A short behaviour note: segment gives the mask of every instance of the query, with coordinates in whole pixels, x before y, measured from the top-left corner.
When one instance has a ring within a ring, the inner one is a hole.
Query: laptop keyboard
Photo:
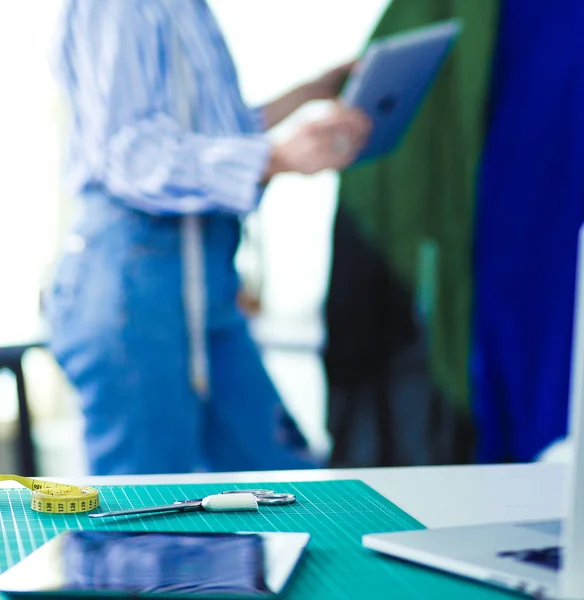
[[[537,549],[530,549],[515,551],[508,551],[500,552],[496,555],[502,558],[510,558],[517,561],[531,564],[549,569],[557,572],[561,567],[561,548],[556,546]]]

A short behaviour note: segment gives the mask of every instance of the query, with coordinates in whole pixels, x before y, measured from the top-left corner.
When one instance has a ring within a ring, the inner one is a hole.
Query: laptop
[[[357,160],[372,159],[393,152],[405,134],[432,83],[459,35],[462,27],[460,20],[452,19],[377,40],[369,45],[355,71],[350,76],[341,94],[341,100],[347,105],[361,108],[373,122],[372,134]]]
[[[362,542],[365,547],[403,560],[523,593],[541,599],[584,599],[584,224],[579,233],[578,256],[572,349],[570,400],[570,435],[574,448],[574,458],[568,465],[568,484],[564,491],[566,504],[565,519],[561,521],[529,522],[460,527],[364,535]]]

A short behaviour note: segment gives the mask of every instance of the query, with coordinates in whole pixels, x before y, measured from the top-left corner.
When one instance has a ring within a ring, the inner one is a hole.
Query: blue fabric
[[[559,0],[551,4],[543,0],[509,0],[503,3],[493,84],[489,128],[479,179],[475,265],[476,278],[472,375],[479,437],[478,459],[482,462],[529,461],[552,441],[566,433],[569,386],[572,317],[578,228],[584,217],[584,53],[581,46],[584,27],[584,4],[579,0]]]
[[[261,193],[260,183],[267,164],[270,145],[264,134],[261,109],[250,109],[243,103],[233,62],[205,0],[67,0],[62,21],[61,43],[55,68],[67,94],[72,113],[70,148],[67,178],[74,192],[98,185],[130,205],[153,214],[200,213],[216,211],[244,214],[255,208]],[[193,127],[185,127],[184,107]]]
[[[307,455],[305,442],[283,408],[278,395],[261,362],[257,348],[248,333],[246,323],[234,305],[237,281],[232,259],[239,235],[232,218],[216,214],[205,218],[205,253],[208,295],[213,299],[206,329],[211,369],[211,395],[202,401],[190,387],[188,375],[188,347],[180,284],[179,217],[155,217],[136,211],[98,192],[84,197],[84,214],[75,230],[77,245],[63,256],[47,305],[47,314],[52,327],[51,350],[79,392],[86,423],[86,442],[92,474],[165,473],[210,470],[249,470],[307,468],[314,466]]]

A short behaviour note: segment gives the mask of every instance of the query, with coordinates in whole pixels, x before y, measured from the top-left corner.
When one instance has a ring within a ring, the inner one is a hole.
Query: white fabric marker
[[[238,493],[236,494],[221,494],[209,495],[202,500],[202,507],[207,511],[215,512],[230,511],[245,511],[258,510],[258,503],[256,497],[250,493]]]

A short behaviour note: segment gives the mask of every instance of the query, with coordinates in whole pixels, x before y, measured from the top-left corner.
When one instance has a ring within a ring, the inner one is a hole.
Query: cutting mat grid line
[[[270,483],[223,485],[189,485],[103,486],[99,488],[101,498],[100,511],[135,508],[197,498],[229,489],[263,488],[295,493],[298,503],[285,506],[262,506],[259,512],[221,513],[192,512],[98,520],[89,518],[86,514],[68,515],[51,515],[35,513],[30,508],[30,492],[23,488],[0,488],[0,572],[4,570],[59,533],[71,529],[127,531],[223,532],[236,531],[306,531],[312,536],[305,558],[284,595],[285,600],[335,600],[391,598],[395,600],[422,600],[435,598],[453,600],[500,600],[514,596],[462,580],[389,559],[361,547],[361,537],[367,533],[422,528],[418,522],[361,481],[332,481],[328,482]]]

